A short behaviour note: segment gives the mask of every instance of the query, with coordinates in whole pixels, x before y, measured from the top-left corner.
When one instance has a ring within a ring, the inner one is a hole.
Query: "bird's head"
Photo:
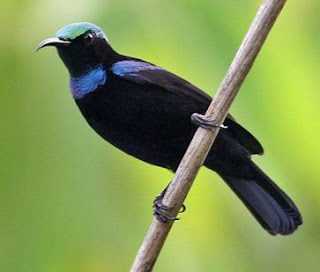
[[[72,76],[78,76],[87,72],[96,66],[105,62],[114,52],[108,43],[107,38],[102,29],[93,24],[85,22],[75,23],[68,25],[57,31],[55,37],[46,39],[40,43],[36,49],[36,51],[48,46],[52,46],[56,47],[61,58]]]

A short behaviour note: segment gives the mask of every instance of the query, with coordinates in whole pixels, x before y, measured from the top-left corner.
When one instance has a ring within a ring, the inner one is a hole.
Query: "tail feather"
[[[258,221],[270,234],[275,235],[277,234],[286,235],[293,233],[302,223],[302,218],[298,209],[290,198],[269,178],[250,160],[249,162],[250,166],[249,168],[251,173],[247,177],[242,174],[239,178],[235,175],[226,174],[220,174],[225,181],[238,196]]]

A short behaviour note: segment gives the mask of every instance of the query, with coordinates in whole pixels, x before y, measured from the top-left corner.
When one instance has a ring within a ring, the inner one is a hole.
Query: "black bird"
[[[47,39],[40,43],[37,50],[46,46],[56,46],[59,55],[70,73],[70,82],[71,92],[75,101],[83,115],[89,124],[100,136],[119,149],[143,161],[175,171],[197,127],[191,120],[192,113],[204,114],[211,100],[209,96],[201,90],[190,83],[164,69],[142,60],[122,55],[112,49],[103,31],[98,27],[90,23],[74,23],[59,30],[54,38]],[[218,173],[248,208],[264,229],[273,235],[279,234],[283,235],[292,234],[302,223],[302,219],[299,211],[293,202],[275,183],[252,162],[250,155],[264,153],[261,144],[229,115],[223,124],[229,128],[221,130],[205,161],[204,165]],[[161,220],[161,211],[155,212]],[[202,115],[193,115],[197,118]]]

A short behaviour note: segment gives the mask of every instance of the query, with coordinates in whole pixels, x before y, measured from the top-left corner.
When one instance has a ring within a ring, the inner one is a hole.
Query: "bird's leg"
[[[180,218],[169,216],[167,213],[167,211],[169,211],[173,209],[173,207],[169,207],[164,205],[162,202],[164,196],[170,183],[166,186],[166,187],[159,195],[155,197],[153,204],[153,209],[154,213],[153,213],[157,220],[161,221],[165,223],[170,221],[173,220],[179,220]],[[183,204],[179,212],[180,213],[181,213],[185,212],[186,208],[187,207]]]
[[[193,113],[191,116],[191,122],[198,126],[199,126],[206,129],[212,129],[215,127],[219,127],[225,129],[229,128],[228,127],[222,124],[220,125],[216,124],[215,120],[209,118],[204,115],[197,113]]]

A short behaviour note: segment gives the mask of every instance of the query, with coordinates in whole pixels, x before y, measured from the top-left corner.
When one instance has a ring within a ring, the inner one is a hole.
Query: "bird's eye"
[[[94,40],[94,36],[90,33],[84,36],[84,41],[86,45],[90,45]]]

